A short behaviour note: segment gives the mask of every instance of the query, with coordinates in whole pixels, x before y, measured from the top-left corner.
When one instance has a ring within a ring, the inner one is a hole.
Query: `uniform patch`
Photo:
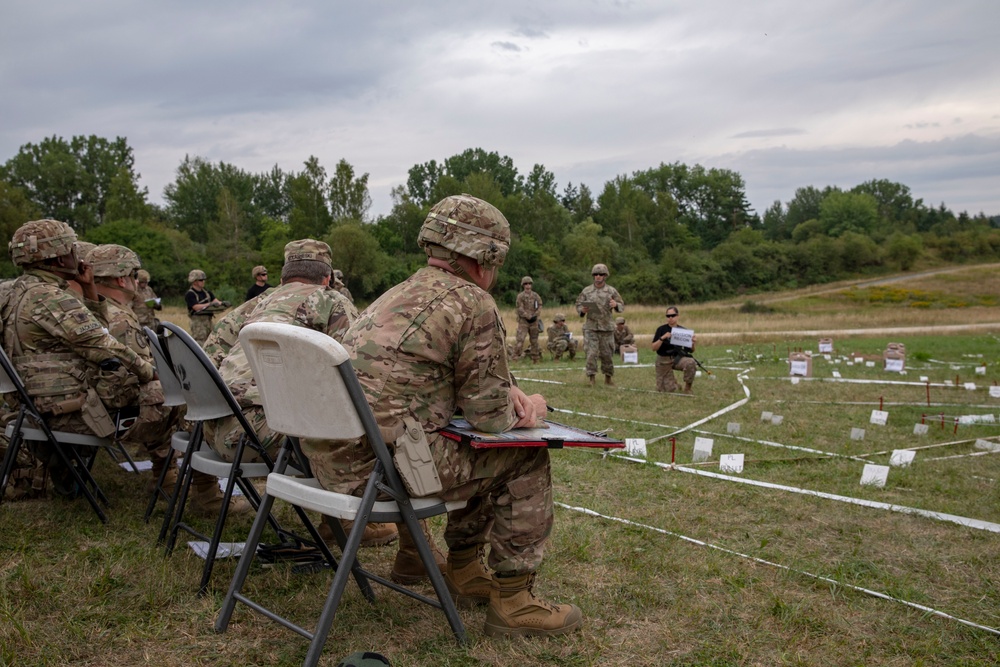
[[[75,335],[81,335],[88,332],[99,329],[103,328],[101,324],[96,321],[84,325],[75,330]]]
[[[80,309],[82,305],[78,299],[72,298],[66,298],[68,299],[63,299],[58,302],[58,306],[64,311],[68,311]]]
[[[89,322],[92,319],[88,312],[80,311],[72,314],[73,319],[82,324]]]

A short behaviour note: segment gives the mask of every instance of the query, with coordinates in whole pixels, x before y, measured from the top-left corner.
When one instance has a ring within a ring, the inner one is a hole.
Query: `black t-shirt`
[[[247,292],[245,297],[245,301],[248,301],[258,296],[273,286],[265,282],[264,286],[257,285],[256,283],[249,288]]]
[[[691,349],[680,346],[676,346],[669,342],[669,340],[664,340],[660,346],[656,351],[657,355],[664,357],[673,356],[689,352]],[[659,327],[654,334],[653,343],[666,333],[672,331],[673,327],[668,324],[664,324]]]
[[[193,310],[193,306],[197,304],[210,303],[214,300],[214,296],[209,290],[198,290],[191,288],[185,293],[185,299],[188,311],[190,316],[201,315]],[[211,313],[206,313],[207,315]]]

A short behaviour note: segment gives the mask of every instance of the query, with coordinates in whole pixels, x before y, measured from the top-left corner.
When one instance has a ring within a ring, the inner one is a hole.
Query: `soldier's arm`
[[[623,312],[624,310],[625,304],[617,290],[612,288],[613,290],[613,297],[616,303],[615,310],[618,312]]]
[[[510,429],[517,421],[511,390],[513,385],[507,362],[504,340],[505,334],[494,300],[488,297],[473,304],[471,314],[466,320],[457,340],[458,356],[455,366],[456,401],[464,416],[474,428],[486,432],[502,432]]]

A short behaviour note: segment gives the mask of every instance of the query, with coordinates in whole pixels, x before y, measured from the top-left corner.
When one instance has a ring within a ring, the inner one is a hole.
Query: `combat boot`
[[[684,390],[683,390],[685,394],[692,394],[692,383],[688,382],[686,384],[685,382]]]
[[[588,376],[588,381],[590,386],[593,387],[595,386],[595,377],[597,376],[591,375]]]
[[[610,386],[615,386],[615,384],[611,375],[605,375],[605,385]]]
[[[561,359],[561,354],[555,354],[554,357],[553,361],[560,361]]]
[[[167,468],[160,489],[161,493],[169,497],[172,493],[178,477],[178,470],[173,456],[160,456],[154,452],[150,452],[152,478],[147,484],[146,491],[149,495],[155,492],[157,483],[165,467]]]
[[[363,548],[387,545],[395,541],[398,535],[395,525],[391,523],[367,523],[359,546]],[[331,547],[338,546],[332,530],[323,520],[317,529],[321,537],[327,545]],[[345,534],[349,534],[353,527],[353,521],[340,519],[340,522]]]
[[[399,536],[398,551],[389,577],[397,583],[410,585],[421,581],[427,577],[427,572],[414,542],[405,524],[401,523],[396,524]],[[437,546],[427,524],[426,520],[421,520],[420,524],[435,561],[442,573],[446,572],[446,558]]]
[[[193,509],[206,515],[218,516],[222,508],[223,494],[219,487],[217,478],[198,471],[193,471],[192,485],[194,492],[191,497]],[[244,496],[231,496],[228,510],[230,514],[242,514],[252,511],[252,506]]]
[[[480,545],[463,549],[449,551],[445,573],[445,579],[451,595],[457,606],[470,607],[489,603],[492,587],[492,579],[490,571],[485,561],[485,548]]]
[[[490,601],[484,629],[486,635],[495,637],[532,636],[551,636],[569,633],[579,628],[582,623],[582,611],[574,604],[554,604],[535,596],[532,590],[535,576],[533,573],[508,577],[493,575]]]

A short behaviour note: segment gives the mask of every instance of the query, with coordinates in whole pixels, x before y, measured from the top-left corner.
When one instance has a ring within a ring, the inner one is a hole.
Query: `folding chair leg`
[[[176,466],[176,463],[172,455],[174,450],[171,448],[171,454],[158,475],[155,481],[155,487],[150,497],[143,519],[145,523],[149,523],[149,521],[155,508],[157,501],[162,497],[169,502],[172,494],[168,494],[163,491],[163,484],[169,471],[172,466]]]
[[[242,597],[241,592],[253,560],[274,501],[273,497],[265,494],[259,507],[250,532],[248,536],[235,573],[215,624],[214,628],[217,633],[224,633],[228,626],[237,601],[242,601],[247,604],[252,604],[247,599]]]
[[[173,524],[174,515],[179,500],[183,509],[183,503],[186,499],[186,488],[190,483],[190,463],[193,452],[200,447],[202,435],[202,425],[199,421],[192,430],[191,436],[188,442],[188,446],[182,457],[178,473],[178,479],[168,500],[160,530],[157,540],[157,544],[162,544],[166,538]],[[179,498],[183,489],[183,499]]]
[[[226,485],[223,495],[222,504],[209,545],[198,591],[199,596],[205,595],[216,558],[216,554],[225,526],[229,511],[229,504],[233,494],[233,490],[239,478],[239,465],[235,464]]]
[[[16,460],[17,453],[24,442],[20,435],[20,429],[23,422],[23,413],[20,413],[16,419],[12,437],[8,444],[0,472],[0,503],[2,503]]]
[[[135,461],[134,460],[120,441],[115,441],[116,447],[118,451],[129,465],[134,473],[139,474],[140,472]]]

